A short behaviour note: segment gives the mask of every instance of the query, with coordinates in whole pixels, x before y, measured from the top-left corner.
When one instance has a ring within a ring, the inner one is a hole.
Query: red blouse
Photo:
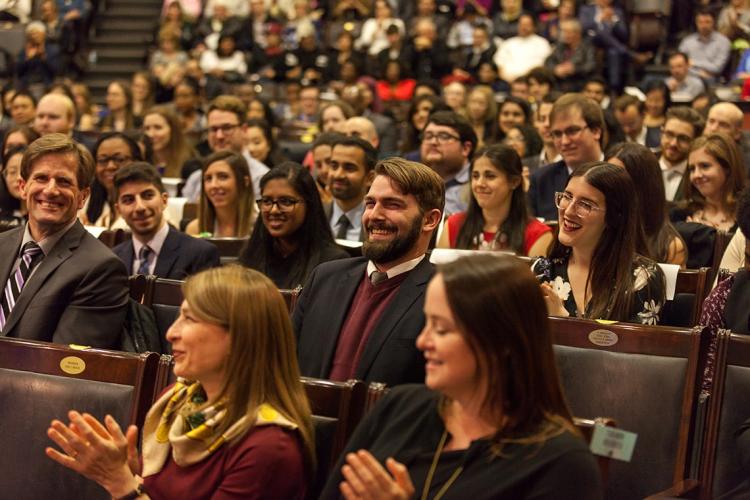
[[[523,248],[523,254],[528,255],[529,251],[540,237],[551,230],[551,228],[532,217],[527,224],[525,230]],[[451,248],[456,248],[458,234],[466,218],[466,212],[460,212],[450,216],[447,221],[447,227],[449,238]],[[483,235],[486,242],[492,242],[496,233],[484,232]]]

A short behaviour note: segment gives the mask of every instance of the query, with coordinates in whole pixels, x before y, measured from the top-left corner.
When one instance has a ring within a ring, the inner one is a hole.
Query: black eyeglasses
[[[103,167],[107,165],[111,162],[113,163],[118,167],[122,166],[126,163],[132,161],[132,158],[128,156],[121,156],[118,155],[114,156],[110,156],[108,157],[104,156],[96,158],[96,164]]]
[[[264,212],[270,212],[275,204],[281,212],[289,212],[293,210],[297,204],[302,202],[302,200],[289,197],[284,197],[276,199],[268,197],[264,197],[256,201],[257,205],[260,210]]]
[[[454,140],[459,141],[460,137],[450,134],[446,132],[442,132],[436,133],[429,132],[421,134],[421,138],[422,142],[431,142],[436,139],[438,143],[443,144],[447,143]]]

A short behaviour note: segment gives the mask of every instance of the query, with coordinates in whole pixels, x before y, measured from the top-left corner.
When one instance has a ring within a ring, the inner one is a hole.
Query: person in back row
[[[133,238],[114,247],[113,251],[123,262],[131,274],[155,275],[161,278],[183,280],[188,276],[206,268],[220,266],[219,252],[215,245],[186,235],[169,225],[165,218],[168,196],[157,170],[146,162],[134,162],[117,172],[114,179],[114,190],[117,210],[130,229]]]
[[[413,342],[424,325],[422,307],[426,285],[433,273],[433,267],[425,253],[441,219],[444,202],[444,184],[440,176],[424,165],[397,158],[391,158],[377,163],[372,185],[365,199],[365,209],[362,220],[367,236],[362,248],[363,257],[335,261],[322,264],[315,269],[305,285],[293,314],[293,321],[298,342],[298,355],[301,372],[305,376],[338,380],[358,379],[381,382],[391,385],[423,381],[424,363]]]

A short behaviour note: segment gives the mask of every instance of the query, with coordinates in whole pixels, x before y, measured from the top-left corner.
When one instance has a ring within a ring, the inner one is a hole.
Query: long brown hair
[[[570,179],[581,176],[588,184],[601,192],[606,199],[605,227],[594,250],[586,283],[586,290],[591,290],[591,298],[585,309],[586,318],[625,321],[629,319],[634,294],[633,266],[637,259],[637,242],[643,239],[641,226],[635,222],[637,217],[635,188],[631,178],[625,169],[611,164],[596,161],[582,165],[572,172]],[[558,258],[567,257],[572,250],[557,240],[549,258]]]
[[[440,266],[438,272],[444,280],[447,299],[458,328],[462,332],[476,359],[480,377],[484,377],[488,389],[483,402],[483,409],[494,418],[499,428],[494,440],[493,451],[499,453],[503,444],[509,442],[541,442],[565,430],[577,434],[561,387],[553,351],[546,307],[540,287],[527,264],[512,256],[474,255]]]
[[[219,151],[209,156],[204,162],[203,173],[214,163],[221,161],[226,162],[231,168],[235,178],[237,194],[237,208],[236,219],[237,237],[244,237],[249,235],[252,230],[255,212],[254,192],[251,180],[249,167],[244,157],[230,151]],[[203,178],[201,182],[202,186],[198,218],[200,232],[213,232],[216,213],[214,206],[206,195]]]
[[[167,123],[170,129],[170,138],[166,150],[166,165],[163,177],[181,177],[181,170],[184,163],[189,159],[196,156],[188,144],[185,138],[180,121],[175,114],[169,107],[162,105],[150,107],[143,115],[144,119],[149,115],[154,114],[161,116]]]
[[[226,378],[217,399],[227,399],[227,415],[217,432],[222,432],[245,415],[249,422],[254,422],[260,405],[267,402],[286,418],[297,425],[309,466],[307,471],[312,471],[315,460],[313,430],[310,407],[300,377],[292,325],[285,302],[275,285],[262,273],[237,265],[229,265],[204,271],[187,278],[183,286],[184,297],[197,317],[204,321],[224,326],[230,334],[230,349],[225,370]]]

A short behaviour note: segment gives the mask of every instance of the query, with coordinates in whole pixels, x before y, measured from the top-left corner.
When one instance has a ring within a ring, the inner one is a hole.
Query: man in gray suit
[[[109,249],[87,232],[77,219],[77,211],[82,208],[89,193],[94,174],[94,161],[87,149],[64,134],[53,133],[44,136],[31,144],[22,159],[20,187],[28,208],[28,224],[0,235],[0,278],[4,287],[0,296],[0,335],[4,336],[61,343],[72,343],[104,348],[119,347],[128,297],[126,267]]]

